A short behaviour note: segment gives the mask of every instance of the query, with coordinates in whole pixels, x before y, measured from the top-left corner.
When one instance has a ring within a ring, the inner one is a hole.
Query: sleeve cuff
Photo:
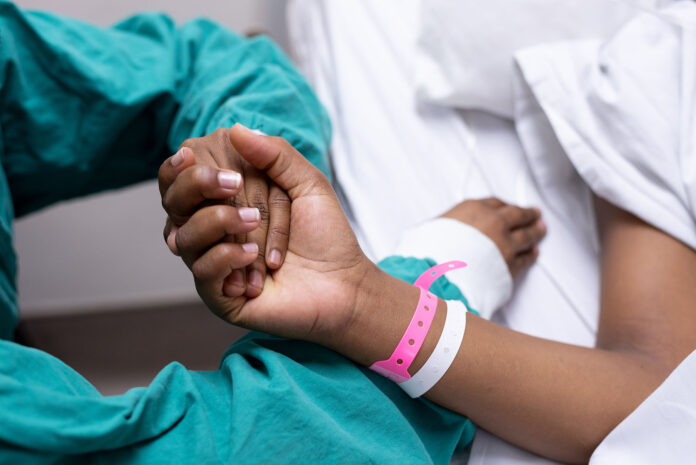
[[[448,272],[447,278],[460,289],[474,309],[478,311],[482,317],[488,318],[505,303],[511,296],[513,284],[507,265],[497,247],[490,239],[475,228],[459,221],[447,218],[438,218],[421,224],[405,232],[395,251],[395,255],[430,258],[439,263],[452,260],[464,260],[468,266],[462,269]]]

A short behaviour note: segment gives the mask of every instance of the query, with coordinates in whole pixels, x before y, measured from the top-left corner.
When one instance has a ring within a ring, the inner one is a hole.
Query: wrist
[[[379,269],[373,263],[371,268],[363,277],[355,293],[354,305],[350,321],[337,337],[333,338],[332,348],[362,365],[369,366],[377,361],[389,358],[405,332],[414,314],[420,295],[420,290],[414,286],[391,276]],[[429,332],[422,347],[409,370],[411,374],[415,373],[425,362],[435,346],[443,326],[446,312],[446,303],[438,298],[437,311]]]

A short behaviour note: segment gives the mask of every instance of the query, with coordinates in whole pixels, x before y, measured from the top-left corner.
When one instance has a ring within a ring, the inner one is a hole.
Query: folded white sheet
[[[662,2],[655,0],[487,0],[483,3],[479,0],[426,0],[421,2],[416,68],[417,93],[425,101],[466,109],[481,109],[509,118],[513,118],[513,55],[517,50],[537,44],[562,40],[591,38],[602,39],[607,37],[628,19],[644,8],[652,8]]]
[[[538,46],[518,53],[516,57],[519,65],[516,117],[517,128],[542,194],[548,198],[555,197],[557,183],[568,178],[574,168],[596,194],[663,230],[691,247],[696,249],[696,2],[681,1],[656,13],[642,13],[606,42],[587,41]],[[587,205],[590,199],[585,196],[583,200]]]

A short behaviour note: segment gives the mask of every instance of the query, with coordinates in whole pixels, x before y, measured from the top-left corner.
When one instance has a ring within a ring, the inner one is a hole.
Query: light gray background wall
[[[190,275],[183,264],[166,249],[161,234],[164,218],[155,181],[133,187],[61,204],[15,222],[15,245],[19,255],[19,281],[20,305],[23,316],[42,316],[144,308],[198,301]],[[179,22],[201,16],[208,16],[242,33],[251,30],[265,30],[282,45],[286,45],[285,0],[200,0],[194,1],[172,0],[21,0],[16,3],[23,8],[44,9],[76,17],[102,25],[108,25],[138,11],[149,10],[165,11]]]

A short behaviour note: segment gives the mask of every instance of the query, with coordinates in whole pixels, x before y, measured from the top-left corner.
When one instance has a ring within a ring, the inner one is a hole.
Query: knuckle
[[[158,170],[158,179],[161,181],[167,181],[168,167],[168,166],[172,166],[164,161],[160,166]]]
[[[187,254],[189,246],[190,241],[189,240],[189,235],[186,228],[181,228],[177,233],[174,239],[176,246],[180,253]]]
[[[168,213],[172,211],[174,207],[173,197],[173,193],[170,189],[162,196],[161,200],[161,204],[163,209]]]
[[[274,226],[270,228],[269,233],[269,237],[270,235],[273,239],[280,240],[287,240],[288,237],[289,239],[289,231],[285,228],[277,226]]]
[[[267,204],[263,203],[257,205],[260,214],[261,222],[266,223],[268,223],[270,218],[269,209]]]
[[[218,253],[220,258],[226,260],[231,259],[235,257],[237,251],[234,244],[226,243],[222,243],[218,248]]]
[[[232,224],[236,222],[237,218],[236,212],[227,206],[225,205],[218,205],[210,207],[214,210],[212,210],[213,221],[219,225],[225,225]]]
[[[507,230],[507,222],[505,218],[502,214],[498,213],[493,216],[492,220],[491,220],[494,227],[499,230]]]
[[[203,281],[209,279],[209,267],[206,263],[201,260],[196,260],[198,261],[194,262],[191,268],[191,271],[195,279]]]
[[[248,197],[249,205],[258,209],[260,213],[261,221],[266,223],[269,219],[269,209],[267,201],[267,198],[262,191],[256,191]]]
[[[208,166],[202,165],[196,165],[193,170],[191,176],[193,183],[200,186],[205,184],[210,181],[211,177],[211,170]]]
[[[539,240],[544,237],[544,231],[539,226],[535,225],[531,230],[530,234],[532,235],[535,241]]]
[[[187,138],[180,144],[179,149],[186,147],[193,149],[197,143],[197,139],[195,138]]]
[[[271,138],[275,145],[277,145],[281,147],[282,148],[286,148],[291,147],[291,146],[285,138],[278,136],[272,136]]]
[[[482,200],[481,203],[486,206],[493,208],[503,204],[503,203],[498,197],[492,196]]]
[[[290,199],[286,194],[281,192],[273,195],[269,200],[270,207],[278,208],[286,208],[290,206]]]
[[[522,236],[525,243],[526,244],[528,244],[534,242],[535,238],[534,234],[532,232],[529,228],[523,229]]]
[[[213,132],[214,135],[220,138],[227,137],[228,133],[229,130],[226,128],[219,128]]]

